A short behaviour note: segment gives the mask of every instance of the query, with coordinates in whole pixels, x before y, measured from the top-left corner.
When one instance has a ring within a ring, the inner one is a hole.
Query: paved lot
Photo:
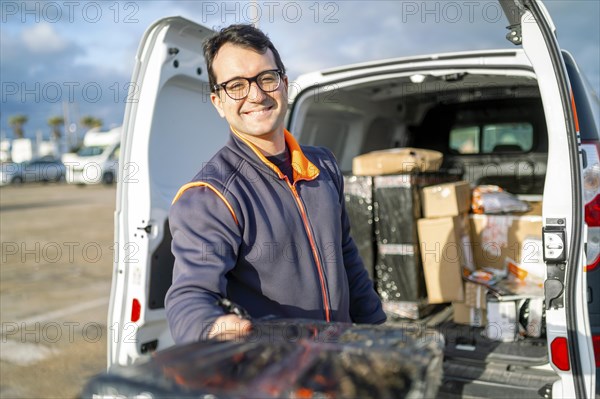
[[[76,398],[89,377],[103,371],[106,364],[107,310],[112,271],[113,243],[113,214],[115,207],[115,188],[102,186],[77,187],[64,184],[27,184],[0,188],[0,321],[2,327],[0,345],[0,398]]]

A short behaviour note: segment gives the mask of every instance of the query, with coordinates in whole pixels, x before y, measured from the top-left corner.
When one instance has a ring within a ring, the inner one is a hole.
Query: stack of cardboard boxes
[[[388,314],[403,318],[420,319],[431,309],[428,303],[419,248],[417,229],[417,221],[421,216],[421,189],[426,186],[449,181],[456,181],[458,177],[445,172],[437,173],[443,158],[441,152],[410,148],[403,148],[374,152],[357,156],[353,161],[353,176],[345,176],[345,200],[353,236],[369,273],[373,278],[377,291],[382,299],[384,309]]]
[[[487,338],[503,341],[512,341],[523,335],[539,337],[541,333],[543,306],[543,283],[545,271],[541,250],[541,233],[542,229],[541,204],[532,202],[530,211],[524,214],[469,214],[471,189],[467,182],[462,181],[423,188],[422,205],[424,218],[417,221],[422,260],[429,303],[440,303],[451,302],[454,310],[454,322],[479,327],[486,327]],[[522,307],[527,307],[528,320],[519,320]]]
[[[421,319],[433,305],[451,303],[454,311],[454,322],[479,327],[486,326],[489,338],[506,341],[516,339],[519,334],[539,336],[543,309],[543,284],[545,269],[541,253],[541,238],[542,224],[540,204],[533,204],[533,209],[527,214],[471,214],[471,185],[465,181],[456,181],[458,176],[436,171],[441,163],[441,154],[412,149],[371,153],[355,157],[353,164],[354,175],[345,177],[345,199],[353,234],[368,271],[383,302],[384,310],[389,314],[405,318]],[[519,315],[526,313],[532,315],[529,319],[519,325]],[[527,312],[520,311],[527,306]]]
[[[420,190],[424,187],[451,179],[448,175],[432,173],[413,173],[408,174],[377,176],[373,177],[374,197],[374,210],[376,253],[375,273],[377,289],[383,301],[384,310],[390,314],[405,318],[418,319],[424,316],[431,308],[428,303],[417,230],[417,222],[422,215]]]
[[[475,270],[470,242],[470,226],[468,214],[471,206],[471,189],[469,183],[464,181],[425,187],[422,194],[423,210],[424,218],[418,221],[418,230],[422,260],[429,303],[444,303],[451,302],[455,304],[455,320],[459,322],[466,322],[470,324],[481,323],[482,319],[482,314],[474,314],[465,305],[466,294],[463,279]]]
[[[377,291],[382,298],[384,309],[389,314],[404,318],[417,319],[422,317],[430,310],[424,278],[417,231],[417,221],[421,216],[421,192],[422,187],[457,178],[443,174],[431,172],[375,176],[360,176],[352,175],[344,177],[346,209],[350,220],[353,238],[358,248],[366,268],[376,287]]]
[[[523,214],[508,214],[496,215],[476,214],[470,215],[471,229],[471,239],[475,262],[479,269],[495,270],[508,277],[488,287],[490,292],[486,305],[487,316],[486,333],[488,338],[501,341],[514,341],[520,336],[540,337],[542,333],[543,301],[543,283],[545,276],[545,265],[543,261],[541,236],[542,230],[541,203],[530,203],[531,210]]]

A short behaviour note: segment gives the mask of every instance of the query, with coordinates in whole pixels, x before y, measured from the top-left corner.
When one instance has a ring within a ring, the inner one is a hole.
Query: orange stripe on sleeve
[[[231,205],[227,199],[214,187],[208,183],[199,181],[195,182],[188,183],[181,187],[178,191],[172,202],[173,205],[181,196],[187,189],[194,187],[206,187],[213,191],[225,204],[229,210],[237,226],[239,226],[239,222]]]

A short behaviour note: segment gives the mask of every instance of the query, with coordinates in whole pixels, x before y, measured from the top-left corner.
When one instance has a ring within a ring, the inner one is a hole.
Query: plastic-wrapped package
[[[350,220],[351,230],[351,234],[358,248],[360,254],[370,278],[374,279],[375,275],[374,271],[375,253],[374,219],[373,202],[373,185],[371,176],[352,176],[344,176],[344,190],[346,211]]]
[[[387,305],[399,302],[421,302],[426,296],[426,291],[418,246],[417,227],[416,221],[421,215],[420,200],[417,179],[414,175],[390,175],[374,177],[375,217],[375,231],[378,253],[378,257],[375,268],[377,279],[377,289],[383,301],[386,312],[398,313],[399,316],[410,317],[410,314],[404,314],[403,307]],[[413,317],[419,317],[417,312]]]
[[[474,188],[472,195],[472,212],[478,214],[492,214],[518,212],[526,212],[530,210],[530,207],[527,202],[519,200],[516,196],[503,190],[501,187],[493,185],[481,185]]]
[[[365,398],[434,397],[441,383],[444,341],[441,335],[424,329],[407,329],[397,325],[366,326],[305,320],[275,320],[271,321],[255,321],[253,332],[245,338],[233,341],[206,341],[175,347],[156,353],[149,362],[116,370],[96,377],[88,382],[82,396],[89,397],[108,395],[115,397],[135,397],[142,394],[146,397],[193,398]]]

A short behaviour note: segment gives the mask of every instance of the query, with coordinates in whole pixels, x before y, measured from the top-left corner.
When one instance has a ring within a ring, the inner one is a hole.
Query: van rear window
[[[77,153],[77,155],[82,157],[91,156],[96,156],[102,154],[105,148],[106,147],[98,146],[88,146],[81,148]]]
[[[485,154],[501,152],[530,152],[533,146],[533,126],[527,122],[518,122],[514,123],[498,123],[478,125],[462,126],[455,127],[450,131],[449,140],[449,147],[453,152],[461,154]]]

